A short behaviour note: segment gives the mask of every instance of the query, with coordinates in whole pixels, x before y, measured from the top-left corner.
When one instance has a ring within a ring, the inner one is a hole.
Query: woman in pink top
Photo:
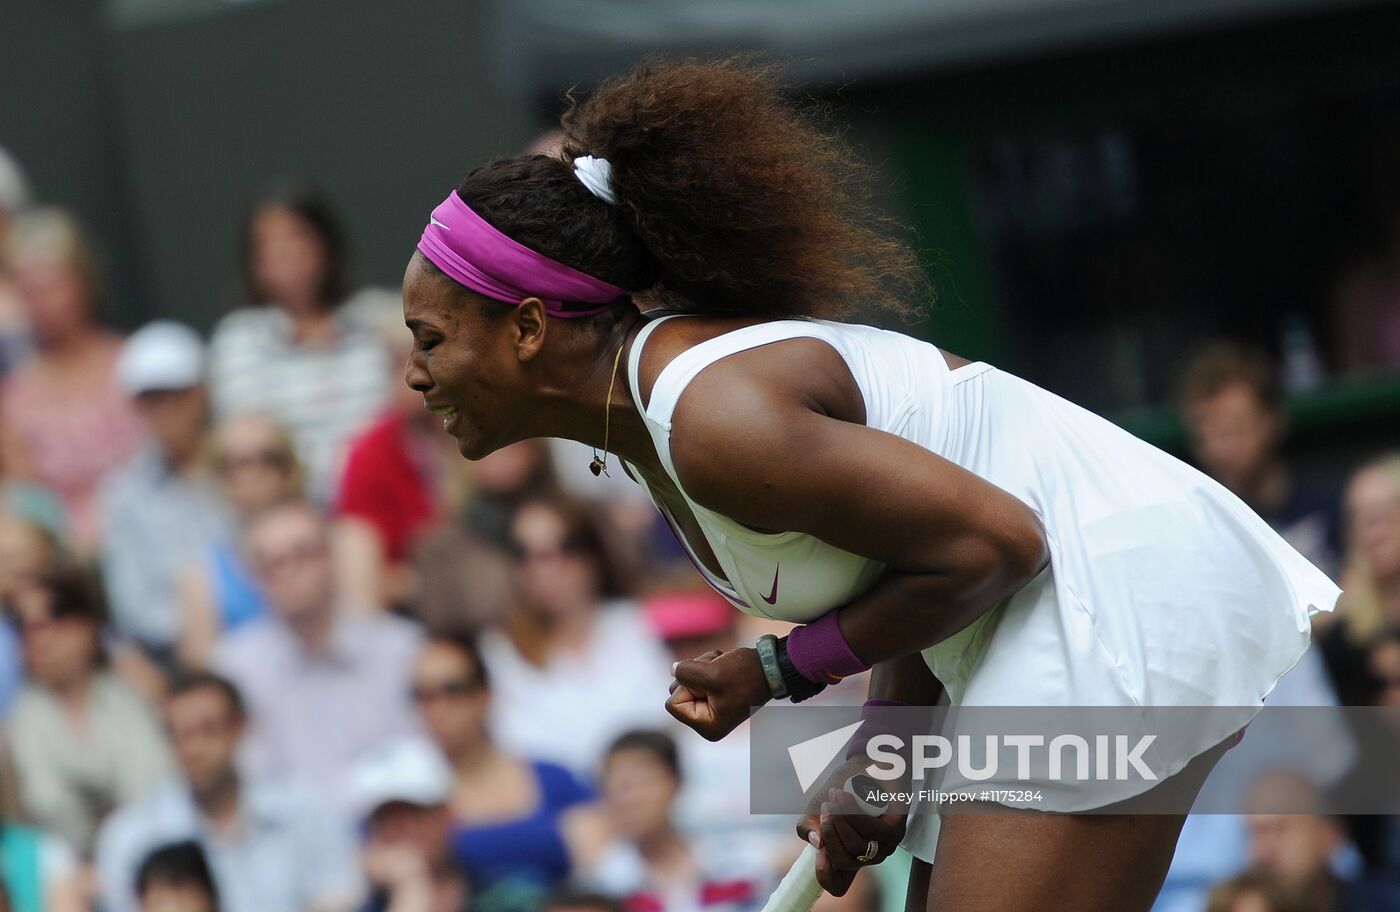
[[[3,461],[8,474],[47,485],[59,495],[68,513],[71,544],[81,553],[91,553],[97,541],[93,499],[101,480],[132,453],[138,438],[137,420],[130,402],[114,382],[113,367],[123,339],[95,322],[102,292],[97,257],[82,229],[70,215],[50,208],[29,214],[16,225],[8,250],[14,281],[32,330],[34,353],[0,387],[0,418],[3,422]]]

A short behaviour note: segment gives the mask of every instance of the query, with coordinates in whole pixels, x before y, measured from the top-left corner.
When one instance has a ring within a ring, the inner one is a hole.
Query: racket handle
[[[809,912],[822,893],[822,889],[816,878],[816,865],[817,849],[808,843],[770,897],[762,912]],[[855,781],[855,776],[846,781],[845,790],[851,794],[862,811],[872,816],[880,816],[886,812],[887,807],[874,805],[861,797],[861,790]]]
[[[822,889],[816,878],[816,865],[817,849],[809,844],[803,850],[772,894],[762,912],[809,912],[822,893]]]

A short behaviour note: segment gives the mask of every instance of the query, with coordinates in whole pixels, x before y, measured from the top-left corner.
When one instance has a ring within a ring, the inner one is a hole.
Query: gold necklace
[[[613,363],[605,410],[605,432],[603,446],[603,455],[600,459],[597,448],[593,446],[593,458],[589,466],[590,470],[595,477],[601,475],[609,477],[606,460],[608,452],[610,429],[610,409],[618,368],[623,350],[626,344],[625,334],[623,342],[618,349]]]

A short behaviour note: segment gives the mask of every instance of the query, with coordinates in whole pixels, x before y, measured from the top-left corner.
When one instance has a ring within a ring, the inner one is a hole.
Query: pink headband
[[[454,190],[435,208],[416,249],[453,280],[482,295],[516,306],[527,297],[538,297],[549,315],[564,318],[587,317],[607,310],[628,294],[626,289],[602,281],[547,257],[513,240],[492,226],[468,206]],[[592,307],[578,307],[579,303],[597,305]]]

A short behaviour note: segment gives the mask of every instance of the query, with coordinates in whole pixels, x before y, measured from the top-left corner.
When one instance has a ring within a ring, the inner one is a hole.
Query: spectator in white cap
[[[421,739],[406,739],[390,745],[361,763],[355,770],[351,783],[352,803],[366,835],[362,853],[362,870],[373,891],[364,912],[465,912],[469,907],[470,892],[465,872],[454,862],[450,850],[452,819],[449,804],[453,782],[451,770],[437,748]]]
[[[205,385],[205,349],[199,336],[185,325],[157,320],[130,336],[115,366],[118,382],[134,403],[144,431],[144,445],[103,485],[98,502],[103,544],[101,558],[116,628],[139,643],[150,658],[167,668],[173,665],[174,648],[182,629],[178,597],[179,576],[193,558],[206,552],[213,542],[229,534],[226,509],[202,458],[208,415]]]

